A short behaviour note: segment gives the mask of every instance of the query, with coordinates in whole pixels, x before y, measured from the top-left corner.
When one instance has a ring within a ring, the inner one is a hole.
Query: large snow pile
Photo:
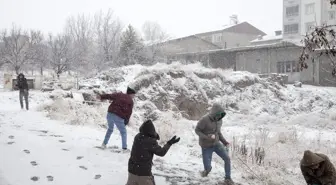
[[[125,91],[128,85],[137,90],[134,113],[131,120],[131,127],[136,131],[140,123],[147,119],[154,119],[163,141],[175,134],[179,134],[184,137],[182,143],[187,146],[187,155],[199,157],[200,153],[197,144],[197,137],[193,131],[197,120],[206,113],[214,102],[219,102],[226,108],[227,115],[224,121],[223,132],[228,140],[232,142],[232,157],[235,161],[234,166],[245,174],[244,178],[257,183],[261,181],[271,184],[298,184],[303,183],[298,165],[304,150],[309,149],[326,153],[331,156],[332,160],[336,161],[332,155],[336,150],[335,134],[336,110],[334,106],[336,102],[336,92],[334,88],[319,88],[305,85],[301,88],[296,88],[292,86],[284,87],[271,80],[260,78],[256,75],[246,72],[238,72],[227,70],[206,68],[199,64],[182,65],[178,63],[170,64],[159,64],[149,67],[137,65],[111,69],[98,75],[97,77],[83,80],[79,83],[83,88],[80,92],[90,93],[94,98],[96,92],[106,92]],[[73,123],[105,125],[105,116],[108,102],[91,106],[77,102],[73,98],[65,99],[61,98],[42,108],[48,110],[51,117],[58,119],[69,120]],[[267,153],[263,159],[263,165],[256,165],[256,151],[259,147]]]

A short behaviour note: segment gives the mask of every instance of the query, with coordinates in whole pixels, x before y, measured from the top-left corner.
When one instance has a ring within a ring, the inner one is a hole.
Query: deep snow
[[[301,88],[296,88],[290,85],[284,87],[246,72],[236,72],[204,68],[198,64],[186,65],[177,64],[167,65],[161,64],[150,67],[145,67],[138,65],[109,70],[93,78],[80,81],[88,85],[97,84],[102,86],[104,91],[124,90],[130,84],[140,89],[135,104],[135,109],[128,132],[129,147],[142,121],[149,117],[153,117],[163,143],[175,134],[181,137],[181,141],[163,158],[156,157],[154,163],[154,171],[158,184],[213,184],[217,181],[223,179],[223,162],[214,154],[213,170],[208,178],[201,179],[198,173],[202,168],[201,154],[194,128],[197,120],[188,120],[191,115],[195,118],[200,115],[182,112],[196,106],[203,108],[202,115],[206,113],[206,109],[214,102],[220,102],[227,110],[222,131],[231,144],[237,147],[245,142],[249,151],[246,157],[231,149],[233,179],[244,184],[289,184],[298,185],[304,183],[298,164],[305,149],[326,153],[335,163],[336,141],[335,127],[336,113],[336,88],[318,87],[306,85]],[[1,127],[0,142],[0,152],[7,152],[1,160],[0,176],[13,185],[22,183],[27,184],[32,183],[30,177],[35,175],[41,177],[37,183],[45,184],[47,174],[55,177],[53,184],[122,184],[126,183],[128,154],[117,154],[106,151],[98,151],[93,147],[101,144],[106,129],[100,127],[105,125],[107,102],[92,106],[84,105],[76,100],[60,98],[53,101],[48,99],[49,93],[31,92],[34,109],[28,112],[18,110],[17,92],[2,92],[0,98],[0,119]],[[264,165],[259,166],[253,163],[250,154],[258,146],[264,147],[266,153]],[[111,138],[111,144],[119,146],[121,141],[117,130]],[[181,101],[188,105],[189,100],[203,104],[190,104],[186,108],[180,105]],[[29,162],[35,160],[39,165],[33,168]],[[97,173],[103,176],[98,180],[92,179]],[[51,134],[62,135],[62,138],[54,138]],[[32,130],[48,130],[46,134]],[[32,152],[28,155],[23,152],[24,148]],[[89,170],[83,170],[78,166],[86,166]],[[15,140],[15,144],[7,145],[11,140]],[[85,156],[80,160],[76,160],[76,156]],[[9,163],[15,163],[11,169]],[[59,140],[66,140],[61,144]],[[15,138],[9,139],[12,134]],[[41,153],[41,148],[46,149]]]

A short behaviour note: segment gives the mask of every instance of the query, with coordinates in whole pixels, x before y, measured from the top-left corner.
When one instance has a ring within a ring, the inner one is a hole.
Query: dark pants
[[[23,98],[25,99],[25,103],[27,111],[29,109],[28,96],[29,95],[28,90],[20,90],[19,93],[19,97],[21,108],[22,109],[24,108],[23,103]]]
[[[155,185],[155,183],[154,176],[138,176],[131,173],[129,173],[128,178],[126,185]]]
[[[230,179],[231,177],[231,162],[229,157],[228,154],[224,148],[225,147],[221,144],[219,143],[215,145],[215,146],[207,148],[202,148],[202,153],[204,168],[206,171],[210,171],[211,170],[211,166],[212,156],[213,152],[214,152],[224,160],[225,166],[224,164],[225,173],[225,177],[226,179]]]

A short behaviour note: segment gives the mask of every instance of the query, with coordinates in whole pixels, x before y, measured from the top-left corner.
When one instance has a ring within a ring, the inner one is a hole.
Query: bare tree
[[[78,62],[78,66],[82,67],[83,68],[87,68],[87,67],[93,59],[93,22],[91,17],[83,14],[80,14],[75,17],[76,16],[72,16],[67,19],[65,30],[65,34],[68,35],[72,42],[74,47],[71,48],[75,51],[72,51],[76,59],[75,61]]]
[[[142,29],[143,33],[146,44],[148,54],[151,61],[153,63],[161,53],[160,43],[161,43],[169,39],[170,38],[168,34],[163,30],[159,23],[155,22],[147,21],[143,24]]]
[[[30,42],[31,48],[30,50],[32,54],[32,65],[33,65],[39,69],[40,69],[40,74],[43,75],[43,70],[46,65],[47,65],[48,57],[48,51],[49,49],[46,43],[44,43],[44,39],[43,35],[41,31],[37,31],[31,30],[30,33]]]
[[[301,70],[309,68],[308,67],[308,65],[307,60],[311,59],[314,63],[316,57],[325,56],[326,56],[330,59],[331,71],[332,75],[336,77],[336,65],[335,61],[336,55],[336,34],[335,29],[336,25],[330,25],[324,24],[321,26],[316,26],[311,32],[307,33],[302,41],[304,45],[302,52],[300,56],[300,63]],[[330,0],[331,7],[332,6],[336,4],[336,0]]]
[[[5,29],[1,34],[1,40],[3,43],[3,47],[0,48],[0,55],[2,63],[5,63],[12,67],[15,71],[18,75],[22,67],[33,59],[33,52],[30,51],[31,47],[31,46],[35,41],[31,39],[26,31],[22,31],[22,29],[17,27],[13,25],[9,32]]]
[[[51,66],[59,79],[60,74],[61,74],[69,70],[74,59],[75,58],[72,52],[71,39],[66,35],[59,35],[55,37],[53,37],[50,33],[49,37],[48,44],[50,48],[50,52],[49,59]]]
[[[97,55],[96,67],[99,71],[105,67],[105,66],[108,62],[112,62],[117,59],[119,51],[120,45],[120,40],[123,27],[121,21],[118,19],[114,17],[113,10],[109,9],[106,14],[101,11],[95,14],[95,25],[96,40],[97,48]]]

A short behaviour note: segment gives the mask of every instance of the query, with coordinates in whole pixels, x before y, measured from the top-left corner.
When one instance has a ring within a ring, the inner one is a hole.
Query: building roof
[[[261,39],[258,38],[254,40],[251,41],[251,43],[263,42],[268,41],[279,41],[283,39],[283,35],[274,36],[268,35],[263,36]]]
[[[222,48],[222,47],[215,44],[211,42],[199,37],[195,35],[191,35],[189,36],[183,37],[169,40],[161,43],[159,44],[175,43],[173,42],[185,40],[191,38],[197,39],[208,44],[218,48],[218,49]]]
[[[205,32],[196,34],[194,35],[203,35],[219,33],[224,32],[242,33],[248,34],[259,35],[266,35],[265,33],[247,22],[242,22],[234,25],[230,25],[218,30]]]
[[[177,55],[194,54],[211,53],[220,52],[218,51],[229,52],[239,52],[253,50],[259,49],[276,48],[294,47],[302,47],[302,46],[292,42],[288,41],[281,41],[279,42],[267,44],[252,45],[240,47],[225,49],[218,49],[205,51],[199,52],[178,53]]]

